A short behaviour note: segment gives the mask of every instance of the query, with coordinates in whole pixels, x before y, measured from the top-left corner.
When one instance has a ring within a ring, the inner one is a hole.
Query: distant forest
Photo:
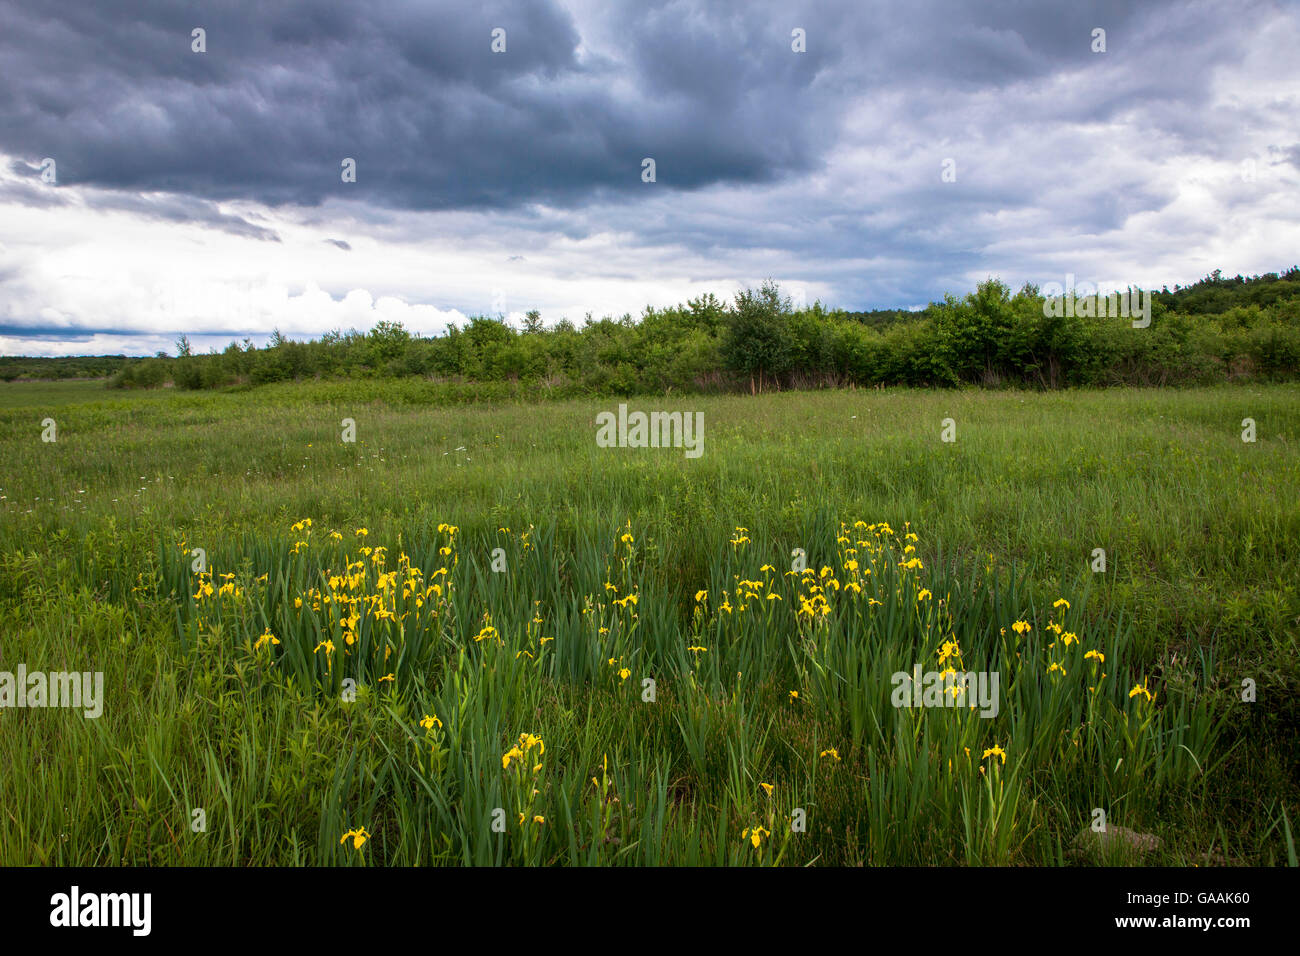
[[[1037,287],[1027,285],[1015,293],[995,278],[963,297],[949,295],[923,309],[850,312],[816,304],[797,310],[773,281],[742,292],[730,303],[707,295],[668,309],[645,308],[644,315],[543,325],[537,311],[528,312],[518,329],[497,318],[477,317],[432,338],[412,335],[398,323],[381,322],[368,331],[331,332],[311,341],[293,341],[276,332],[266,347],[232,342],[224,351],[194,354],[185,335],[177,341],[177,355],[44,358],[0,357],[0,380],[102,378],[113,388],[217,389],[309,378],[416,377],[446,384],[449,396],[473,399],[538,393],[561,396],[889,385],[938,386],[1024,386],[1205,384],[1220,381],[1300,378],[1300,266],[1281,273],[1225,278],[1218,270],[1194,284],[1150,293],[1150,324],[1143,328],[1115,315],[1054,314]]]

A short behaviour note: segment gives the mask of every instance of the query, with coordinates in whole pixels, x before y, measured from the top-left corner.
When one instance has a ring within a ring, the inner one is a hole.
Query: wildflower
[[[767,796],[770,797],[774,789],[774,785],[760,782],[760,785],[764,790]]]
[[[1087,659],[1095,659],[1104,664],[1105,657],[1102,653],[1094,649],[1085,653],[1084,658]]]
[[[746,828],[742,833],[742,839],[748,838],[755,849],[759,848],[763,836],[770,836],[770,831],[760,825],[752,829]]]
[[[1146,685],[1147,681],[1144,679],[1143,684],[1139,685],[1135,684],[1135,685],[1128,695],[1130,699],[1140,694],[1144,694],[1149,702],[1153,700],[1153,696],[1147,688]]]
[[[707,590],[698,590],[695,595],[695,601],[698,603],[707,600],[708,592]]]
[[[619,677],[624,681],[629,677],[631,673],[630,669],[623,667],[618,673]]]
[[[273,635],[268,627],[263,634],[258,639],[254,646],[254,651],[258,650],[265,644],[269,642],[274,645],[278,645],[282,642]]]
[[[825,757],[829,756],[839,763],[841,759],[836,748],[829,748],[820,752],[819,757]]]
[[[391,682],[395,682],[395,675],[391,673],[379,678],[378,682],[382,683],[387,681]]]
[[[435,725],[440,728],[443,726],[441,720],[435,715],[426,715],[420,722],[420,726],[421,726],[428,731],[433,729]]]
[[[1019,620],[1012,624],[1013,631],[1022,636],[1032,630],[1032,626],[1027,621]]]
[[[1059,671],[1064,677],[1066,674],[1066,672],[1062,666],[1057,662],[1053,662],[1048,669],[1048,673],[1055,671]]]
[[[624,533],[620,539],[621,542],[630,546],[634,543],[634,536],[630,533]]]
[[[789,693],[789,698],[791,702],[795,701],[799,698],[799,694],[797,690],[790,690]]]
[[[511,759],[523,760],[523,752],[517,747],[513,747],[502,756],[502,769],[508,769]]]
[[[1062,642],[1068,647],[1073,642],[1078,640],[1078,636],[1071,632],[1066,632],[1061,635]]]
[[[1061,598],[1053,603],[1053,608],[1058,608],[1064,606],[1068,611],[1070,608],[1070,604],[1065,598]]]
[[[359,851],[370,835],[363,826],[362,828],[347,831],[340,839],[340,844],[345,843],[349,838],[353,839],[353,848]]]
[[[368,529],[364,528],[357,528],[354,534],[358,537],[364,537],[368,536]]]
[[[981,759],[986,759],[991,756],[1000,756],[1003,764],[1006,762],[1006,753],[997,744],[993,747],[985,750]]]
[[[917,594],[916,598],[918,602],[932,596],[932,592],[928,589],[921,589]]]

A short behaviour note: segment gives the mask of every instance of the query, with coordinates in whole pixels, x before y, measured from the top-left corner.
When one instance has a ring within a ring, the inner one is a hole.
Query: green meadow
[[[67,707],[0,707],[0,865],[898,865],[1295,865],[1300,733],[1300,385],[1038,391],[874,389],[445,405],[445,388],[409,380],[275,384],[229,391],[112,391],[99,382],[0,384],[0,672],[103,672],[102,715]],[[596,416],[625,401],[632,410],[701,412],[704,451],[597,447]],[[998,712],[985,715],[958,683],[924,706],[899,706],[896,674],[922,671],[999,674]],[[1140,847],[1090,836],[1099,810],[1109,825],[1157,838]]]

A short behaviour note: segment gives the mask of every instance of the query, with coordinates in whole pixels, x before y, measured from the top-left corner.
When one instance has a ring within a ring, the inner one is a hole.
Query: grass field
[[[419,384],[366,382],[271,386],[237,393],[111,392],[97,383],[0,385],[0,671],[103,671],[103,716],[70,709],[0,708],[0,864],[846,864],[1295,863],[1300,675],[1300,387],[1288,385],[1202,389],[1035,392],[878,390],[626,399],[631,409],[702,412],[705,450],[597,448],[595,416],[619,401],[432,407]],[[892,674],[922,670],[999,673],[1002,705],[994,717],[965,706],[895,707]],[[1074,853],[1100,808],[1109,823],[1161,838],[1157,850]]]

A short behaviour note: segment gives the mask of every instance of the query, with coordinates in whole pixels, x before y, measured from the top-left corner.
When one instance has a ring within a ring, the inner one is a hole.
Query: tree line
[[[547,328],[533,310],[516,329],[500,318],[476,317],[437,336],[414,336],[399,323],[382,321],[369,331],[331,332],[309,341],[295,341],[275,333],[267,346],[232,343],[223,351],[195,355],[183,336],[174,356],[114,361],[111,386],[207,389],[314,378],[419,377],[467,387],[506,383],[519,390],[558,395],[611,395],[885,385],[1062,387],[1080,385],[1164,385],[1300,378],[1300,266],[1284,272],[1228,279],[1216,271],[1194,285],[1151,293],[1151,324],[1138,328],[1126,317],[1052,314],[1038,288],[1029,284],[1015,292],[993,277],[963,297],[949,295],[919,311],[846,312],[820,304],[797,309],[774,281],[741,292],[729,303],[708,294],[671,308],[647,308],[640,317],[588,319],[579,327],[567,319]],[[86,363],[93,359],[11,361]]]

